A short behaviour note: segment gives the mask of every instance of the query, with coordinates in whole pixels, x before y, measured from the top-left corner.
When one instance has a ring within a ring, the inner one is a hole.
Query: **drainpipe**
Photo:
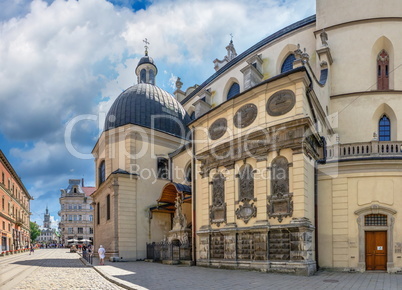
[[[192,163],[192,168],[191,166],[192,174],[192,182],[191,180],[192,186],[192,259],[195,266],[196,264],[196,185],[196,181],[195,183],[196,177],[196,169],[195,154],[194,131],[194,127],[192,127],[191,134],[191,135],[192,157],[191,155]]]
[[[325,137],[321,137],[321,141],[323,144],[323,158],[318,160],[315,160],[314,173],[314,215],[315,237],[315,261],[316,259],[317,271],[319,268],[319,262],[318,257],[319,259],[318,250],[318,165],[321,164],[326,164],[327,153],[326,152],[326,141]]]

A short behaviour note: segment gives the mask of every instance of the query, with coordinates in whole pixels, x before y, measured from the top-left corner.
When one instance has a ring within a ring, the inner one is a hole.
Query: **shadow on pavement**
[[[69,268],[67,267],[74,268],[85,268],[86,266],[82,264],[79,260],[75,258],[76,259],[33,259],[21,261],[17,261],[10,264],[25,265],[31,266],[50,267],[59,267],[64,268],[62,267]]]

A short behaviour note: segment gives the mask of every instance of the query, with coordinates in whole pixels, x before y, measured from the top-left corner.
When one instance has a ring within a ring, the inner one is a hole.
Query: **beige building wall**
[[[320,175],[318,185],[318,213],[319,265],[326,268],[353,269],[359,271],[365,271],[365,240],[361,233],[380,230],[387,231],[388,236],[387,263],[387,272],[395,272],[400,270],[402,266],[400,251],[401,238],[399,234],[402,230],[400,218],[398,213],[402,205],[402,173],[398,170],[399,166],[395,161],[364,161],[344,164],[332,172],[338,172],[332,176]],[[358,217],[373,213],[388,214],[387,227],[364,226],[364,220],[359,228]],[[368,212],[358,213],[366,209]],[[327,168],[334,165],[326,165]]]

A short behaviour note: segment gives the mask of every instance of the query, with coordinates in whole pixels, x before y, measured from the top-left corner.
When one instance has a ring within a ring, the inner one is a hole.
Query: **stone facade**
[[[92,244],[94,235],[94,210],[92,204],[92,194],[95,189],[94,187],[84,187],[84,181],[80,179],[70,179],[68,187],[61,190],[60,204],[61,208],[59,215],[61,220],[59,224],[60,234],[60,242],[65,245],[68,245],[80,243]]]
[[[31,246],[30,245],[30,200],[34,200],[33,199],[26,189],[20,178],[2,151],[0,149],[0,222],[0,228],[1,236],[0,238],[1,252],[17,250]]]

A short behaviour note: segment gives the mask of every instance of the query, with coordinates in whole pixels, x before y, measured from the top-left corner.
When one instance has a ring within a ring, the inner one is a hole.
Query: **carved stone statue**
[[[187,225],[187,221],[185,216],[182,211],[182,204],[183,202],[179,195],[176,197],[175,208],[176,206],[175,214],[173,220],[173,230],[183,230],[185,229]]]

